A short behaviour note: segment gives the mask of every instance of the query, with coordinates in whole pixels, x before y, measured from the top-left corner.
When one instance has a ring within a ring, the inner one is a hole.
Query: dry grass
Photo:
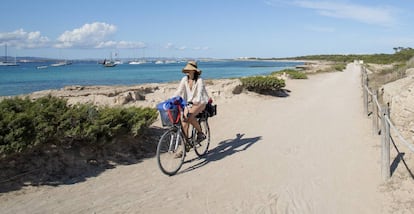
[[[371,64],[367,64],[367,68],[372,72],[369,76],[369,86],[375,90],[386,84],[397,80],[406,77],[406,70],[410,68],[414,68],[414,57],[405,63],[401,64],[396,63],[387,65]]]

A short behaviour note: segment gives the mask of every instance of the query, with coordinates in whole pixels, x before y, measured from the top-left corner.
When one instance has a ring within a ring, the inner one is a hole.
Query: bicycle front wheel
[[[200,125],[203,133],[206,135],[206,139],[200,142],[196,142],[194,143],[194,147],[196,154],[200,157],[204,156],[207,152],[209,147],[210,141],[210,131],[208,123],[209,122],[205,119],[200,119],[199,122]]]
[[[158,165],[160,169],[164,174],[169,175],[173,175],[177,173],[181,167],[184,161],[185,155],[185,145],[184,140],[180,134],[180,132],[172,129],[170,129],[163,134],[160,139],[158,143],[157,149],[157,153],[156,153]]]

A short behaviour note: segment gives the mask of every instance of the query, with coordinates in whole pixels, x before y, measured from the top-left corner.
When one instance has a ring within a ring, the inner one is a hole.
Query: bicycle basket
[[[173,126],[173,124],[177,124],[179,122],[180,116],[179,109],[175,108],[176,109],[172,109],[162,110],[158,109],[160,114],[161,121],[163,126]]]

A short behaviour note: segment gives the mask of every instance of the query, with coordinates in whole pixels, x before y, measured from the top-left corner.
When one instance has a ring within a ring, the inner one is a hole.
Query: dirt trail
[[[199,159],[191,152],[181,170],[176,176],[168,177],[161,173],[154,158],[133,165],[116,167],[84,182],[56,187],[45,187],[33,188],[0,196],[1,213],[209,213],[388,213],[383,209],[384,196],[378,189],[381,184],[380,165],[379,138],[372,136],[370,122],[363,112],[359,66],[350,63],[345,72],[329,73],[311,76],[309,80],[288,80],[287,87],[290,91],[288,98],[280,98],[250,95],[238,95],[231,99],[218,100],[218,116],[209,120],[212,131],[212,143],[209,155],[204,159]]]

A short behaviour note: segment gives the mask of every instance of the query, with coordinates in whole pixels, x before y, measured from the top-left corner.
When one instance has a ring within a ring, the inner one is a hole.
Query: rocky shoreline
[[[35,92],[24,96],[27,96],[31,99],[36,99],[40,97],[51,95],[52,96],[67,99],[69,105],[80,104],[92,104],[98,106],[107,106],[111,107],[120,106],[154,107],[159,103],[171,97],[178,86],[178,82],[174,83],[154,83],[129,86],[69,86],[56,90],[47,90]],[[215,80],[205,80],[206,86],[210,96],[215,100],[231,98],[235,87],[241,84],[240,79],[217,79]]]

